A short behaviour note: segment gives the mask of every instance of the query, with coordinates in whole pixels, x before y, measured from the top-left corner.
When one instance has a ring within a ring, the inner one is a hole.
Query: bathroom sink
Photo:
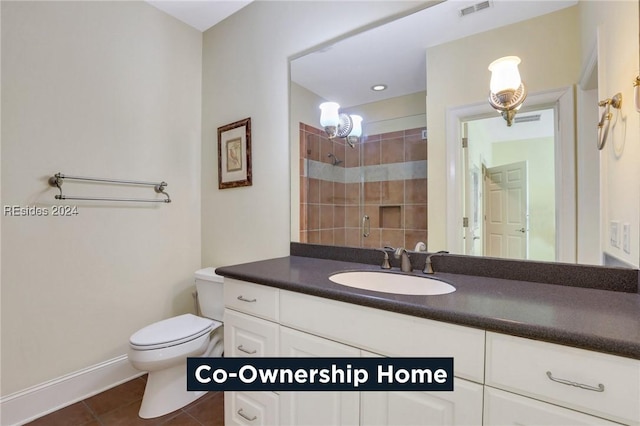
[[[396,294],[415,295],[439,295],[453,292],[457,289],[449,284],[436,279],[425,277],[373,271],[352,271],[333,274],[329,278],[331,281],[341,285],[373,291]]]

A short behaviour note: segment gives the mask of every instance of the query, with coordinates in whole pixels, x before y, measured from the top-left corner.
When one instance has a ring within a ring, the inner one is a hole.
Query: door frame
[[[576,214],[576,173],[574,87],[570,86],[559,89],[529,94],[526,104],[520,111],[525,112],[545,108],[555,108],[555,155],[556,213],[555,217],[556,229],[556,261],[572,263],[576,262],[577,245]],[[464,172],[462,164],[461,122],[495,116],[496,113],[487,102],[480,103],[448,108],[446,112],[446,167],[447,173],[446,182],[447,194],[446,245],[452,253],[463,253],[463,224]]]

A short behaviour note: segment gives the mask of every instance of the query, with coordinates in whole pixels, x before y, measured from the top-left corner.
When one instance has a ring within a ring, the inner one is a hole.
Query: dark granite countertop
[[[357,289],[337,284],[327,279],[333,273],[352,270],[380,270],[380,266],[345,261],[296,256],[273,259],[217,268],[216,272],[223,276],[307,294],[404,314],[576,347],[632,358],[640,359],[640,293],[604,290],[491,277],[438,272],[430,276],[452,284],[457,289],[453,293],[434,296],[397,295]],[[414,274],[424,276],[419,269]]]

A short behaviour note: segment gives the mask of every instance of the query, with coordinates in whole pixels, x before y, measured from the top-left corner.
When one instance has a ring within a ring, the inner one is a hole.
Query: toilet
[[[137,369],[148,372],[147,382],[139,412],[140,418],[151,418],[158,417],[183,407],[204,395],[204,391],[193,392],[186,391],[186,357],[221,357],[223,352],[223,326],[222,321],[224,309],[223,292],[223,277],[216,275],[213,268],[205,268],[195,272],[195,281],[197,292],[197,302],[201,316],[186,314],[163,320],[147,326],[130,336],[128,358],[131,364]]]

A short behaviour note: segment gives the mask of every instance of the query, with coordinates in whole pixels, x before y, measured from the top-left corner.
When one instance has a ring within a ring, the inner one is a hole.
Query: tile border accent
[[[329,163],[307,160],[304,164],[303,176],[311,178],[340,183],[354,183],[384,181],[394,181],[418,179],[427,179],[427,160],[415,161],[410,161],[398,163],[389,163],[377,165],[354,167],[344,167],[334,166]]]

